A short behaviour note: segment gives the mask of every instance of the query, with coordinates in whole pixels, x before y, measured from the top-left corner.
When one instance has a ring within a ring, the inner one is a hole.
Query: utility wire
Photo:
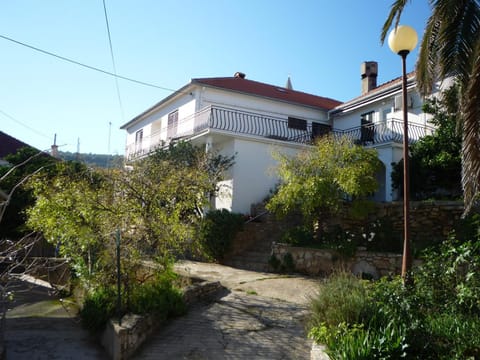
[[[113,68],[113,69],[115,76],[115,82],[117,93],[121,114],[122,120],[124,120],[124,111],[121,97],[116,68],[115,59],[113,49],[109,24],[107,12],[106,4],[105,0],[103,0],[103,4],[105,20],[108,37],[110,52]]]
[[[171,92],[179,92],[176,90],[164,87],[154,84],[138,80],[120,75],[89,65],[85,64],[69,58],[44,50],[34,46],[30,45],[0,34],[0,38],[17,44],[47,55],[52,56],[59,59],[82,67],[102,73],[111,76],[124,80],[142,85],[159,89]]]
[[[51,137],[46,135],[41,132],[37,130],[18,120],[4,111],[0,110],[0,114],[1,114],[19,124],[23,126],[33,132],[34,132],[39,135],[48,139],[51,139]]]

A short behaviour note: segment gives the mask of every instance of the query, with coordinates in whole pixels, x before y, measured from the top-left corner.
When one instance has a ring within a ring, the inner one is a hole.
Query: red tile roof
[[[20,148],[27,147],[31,147],[31,146],[5,133],[1,131],[0,132],[0,159],[2,159],[6,156],[11,154],[15,154]]]
[[[342,103],[341,102],[330,98],[327,98],[285,88],[280,86],[276,86],[254,81],[239,77],[223,77],[219,78],[202,78],[192,79],[192,83],[197,83],[213,87],[219,88],[270,98],[287,102],[310,106],[329,110]]]
[[[348,104],[355,103],[362,100],[363,99],[378,93],[380,93],[385,90],[400,84],[401,87],[402,80],[402,76],[399,77],[395,78],[379,85],[368,92],[352,99],[341,104],[338,108],[342,108],[342,106]],[[411,72],[406,74],[407,76],[408,81],[412,80],[415,76],[417,72],[413,71]]]

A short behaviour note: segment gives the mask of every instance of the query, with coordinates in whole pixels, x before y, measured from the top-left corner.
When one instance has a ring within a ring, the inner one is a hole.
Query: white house
[[[272,150],[292,155],[309,145],[315,137],[332,132],[350,137],[357,143],[377,150],[384,167],[378,175],[380,188],[374,196],[377,201],[395,201],[398,195],[392,191],[391,177],[392,165],[402,159],[403,127],[402,100],[402,77],[377,86],[376,82],[378,66],[376,62],[363,62],[361,66],[361,78],[362,92],[360,96],[344,103],[332,99],[292,90],[290,78],[284,88],[247,79],[243,73],[237,73],[232,77],[192,79],[188,84],[122,126],[127,131],[126,154],[127,161],[132,161],[147,155],[157,147],[179,139],[187,139],[196,145],[205,147],[206,151],[215,150],[225,155],[236,155],[235,162],[225,181],[220,184],[221,191],[212,205],[216,208],[225,208],[235,212],[249,213],[251,206],[263,200],[278,183],[278,177],[273,170],[276,164],[272,156]],[[407,76],[408,101],[409,141],[413,142],[434,131],[428,122],[429,116],[422,112],[423,99],[416,90],[415,74],[410,72]]]
[[[389,201],[396,200],[398,195],[392,189],[391,173],[392,169],[392,163],[396,163],[403,158],[403,128],[402,93],[402,76],[377,86],[378,63],[371,61],[361,63],[361,95],[336,107],[329,112],[329,117],[334,132],[343,134],[353,139],[359,144],[376,149],[384,167],[378,175],[380,188],[375,195],[375,201]],[[424,113],[422,109],[424,100],[417,90],[416,85],[415,72],[407,74],[408,135],[410,144],[425,136],[431,134],[434,130],[429,121],[431,115]],[[433,91],[433,96],[438,96],[439,91],[451,85],[453,79],[448,79],[442,83],[438,83]]]
[[[251,205],[261,202],[278,183],[278,178],[272,170],[276,164],[271,152],[277,150],[287,154],[294,154],[308,145],[314,137],[331,131],[331,124],[328,117],[328,111],[339,105],[339,101],[293,90],[289,80],[286,87],[270,85],[247,79],[243,73],[237,73],[232,77],[195,79],[174,93],[145,111],[121,127],[127,131],[126,150],[127,161],[131,161],[147,155],[157,147],[179,139],[187,139],[196,145],[205,147],[206,151],[214,150],[226,155],[235,155],[235,163],[220,186],[220,192],[213,204],[215,208],[225,208],[235,212],[250,213]]]

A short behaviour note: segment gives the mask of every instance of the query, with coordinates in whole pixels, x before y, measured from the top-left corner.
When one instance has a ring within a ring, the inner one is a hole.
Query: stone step
[[[270,251],[268,252],[256,252],[258,251],[252,252],[248,252],[248,251],[233,257],[235,259],[241,259],[253,261],[258,261],[264,259],[268,259],[270,256]]]
[[[238,260],[232,260],[227,263],[228,267],[229,266],[240,269],[255,271],[261,271],[263,272],[268,271],[268,262],[257,262]]]

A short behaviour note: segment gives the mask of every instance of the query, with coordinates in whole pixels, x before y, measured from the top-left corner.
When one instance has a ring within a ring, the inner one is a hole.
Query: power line
[[[28,48],[36,51],[56,58],[79,66],[111,76],[124,80],[142,85],[159,89],[171,92],[177,92],[177,90],[172,89],[146,82],[127,77],[110,72],[90,65],[85,64],[69,58],[47,51],[31,45],[25,43],[0,34],[0,38]]]
[[[48,139],[51,139],[51,137],[37,130],[22,122],[18,120],[12,116],[5,112],[0,109],[0,113],[6,117],[23,126],[33,132],[34,132],[39,135]]]
[[[103,0],[103,4],[105,20],[108,37],[110,52],[113,68],[115,76],[115,82],[117,93],[122,119],[123,121],[124,119],[124,111],[118,81],[117,73],[114,54],[113,49],[109,24],[106,5],[105,0]]]

